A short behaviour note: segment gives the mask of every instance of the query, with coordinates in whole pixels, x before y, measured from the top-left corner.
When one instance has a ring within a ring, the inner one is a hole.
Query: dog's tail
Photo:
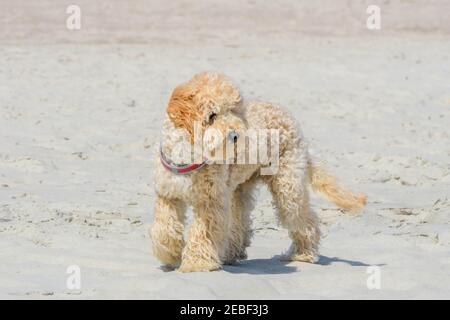
[[[309,161],[309,176],[312,189],[316,192],[322,195],[327,199],[343,209],[354,213],[359,211],[366,205],[367,197],[363,194],[356,194],[349,190],[343,187],[338,185],[335,177],[330,174],[320,165]]]

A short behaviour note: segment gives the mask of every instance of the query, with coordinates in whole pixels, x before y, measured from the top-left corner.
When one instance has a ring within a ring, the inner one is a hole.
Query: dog
[[[344,210],[352,212],[360,211],[366,205],[366,197],[362,194],[355,194],[337,184],[336,179],[311,159],[305,140],[294,117],[281,107],[269,103],[253,102],[244,105],[239,90],[226,75],[215,73],[201,73],[175,88],[168,103],[160,149],[155,159],[154,181],[156,194],[154,220],[150,230],[154,255],[165,266],[183,272],[216,271],[226,264],[232,264],[247,258],[246,249],[250,244],[252,235],[250,214],[256,203],[254,192],[257,182],[264,182],[272,194],[276,212],[282,226],[287,229],[292,243],[282,259],[314,263],[317,259],[320,234],[317,215],[310,208],[308,185]],[[268,161],[248,161],[248,151],[255,146],[275,146],[273,154]],[[252,140],[245,134],[247,130],[276,132],[275,139],[260,143],[259,138]],[[187,206],[192,206],[193,220],[184,240]],[[263,170],[275,165],[271,174],[262,174]],[[228,151],[222,152],[222,147]]]

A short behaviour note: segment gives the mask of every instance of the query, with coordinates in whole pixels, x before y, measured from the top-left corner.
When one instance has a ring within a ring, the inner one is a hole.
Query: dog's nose
[[[235,132],[236,131],[231,131],[228,135],[228,140],[231,142],[236,143],[239,138],[239,133]]]

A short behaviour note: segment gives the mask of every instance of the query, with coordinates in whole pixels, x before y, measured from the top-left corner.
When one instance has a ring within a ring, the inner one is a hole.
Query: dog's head
[[[195,76],[187,82],[175,88],[171,96],[167,109],[168,117],[172,121],[176,128],[180,128],[187,131],[192,145],[200,140],[206,157],[210,158],[220,158],[224,153],[225,157],[221,159],[228,159],[229,149],[235,150],[236,146],[239,141],[240,134],[246,127],[245,123],[239,112],[242,103],[240,94],[238,90],[227,77],[221,74],[211,73],[202,73]],[[225,149],[225,153],[220,152]]]

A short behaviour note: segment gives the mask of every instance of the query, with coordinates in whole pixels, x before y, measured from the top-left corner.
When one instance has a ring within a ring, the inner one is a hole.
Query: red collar
[[[202,163],[198,164],[179,165],[175,164],[169,159],[167,159],[162,150],[162,147],[160,147],[160,159],[162,164],[166,169],[175,174],[179,174],[181,175],[185,174],[189,174],[201,169],[201,168],[205,166],[207,162],[206,158]]]

